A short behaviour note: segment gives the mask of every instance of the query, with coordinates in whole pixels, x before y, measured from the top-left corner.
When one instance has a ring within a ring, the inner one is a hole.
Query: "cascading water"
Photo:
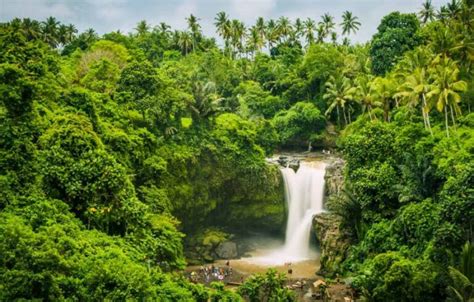
[[[312,166],[303,162],[297,172],[290,168],[286,168],[282,169],[282,173],[285,183],[285,187],[286,199],[288,207],[288,219],[287,223],[285,244],[281,255],[290,259],[308,259],[311,253],[310,246],[310,232],[314,215],[323,211],[324,180],[325,170],[325,165]]]
[[[324,182],[325,168],[325,164],[320,162],[313,162],[309,163],[303,162],[300,166],[296,173],[292,168],[285,168],[281,169],[285,185],[286,202],[288,206],[288,217],[286,231],[285,242],[283,246],[268,252],[261,256],[252,257],[247,259],[249,262],[270,265],[282,265],[289,262],[297,262],[316,258],[317,254],[310,246],[310,237],[312,222],[314,215],[323,211]]]

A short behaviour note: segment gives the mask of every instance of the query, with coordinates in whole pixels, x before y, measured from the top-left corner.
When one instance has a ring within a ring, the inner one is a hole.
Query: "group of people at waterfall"
[[[193,282],[197,282],[201,280],[207,283],[218,280],[219,281],[224,281],[228,277],[232,276],[234,270],[230,267],[230,263],[228,260],[225,267],[218,267],[213,264],[209,266],[201,266],[198,271],[192,271],[190,275],[190,280]]]

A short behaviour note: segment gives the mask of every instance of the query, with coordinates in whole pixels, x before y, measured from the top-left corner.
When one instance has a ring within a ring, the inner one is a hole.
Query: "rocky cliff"
[[[319,274],[327,275],[331,276],[338,272],[340,265],[346,257],[349,246],[350,246],[349,235],[345,229],[341,225],[342,222],[340,217],[330,212],[325,212],[315,216],[313,222],[313,228],[320,244],[321,254],[321,266]],[[344,182],[343,172],[345,162],[340,158],[333,158],[326,168],[325,183],[326,181],[325,200],[332,198],[340,198]]]

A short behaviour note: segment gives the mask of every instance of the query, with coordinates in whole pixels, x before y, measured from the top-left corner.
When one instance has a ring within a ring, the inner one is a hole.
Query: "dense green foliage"
[[[266,21],[260,18],[248,30],[240,20],[231,20],[223,11],[217,15],[215,25],[225,44],[220,49],[214,39],[203,36],[196,16],[187,17],[188,30],[172,32],[166,23],[153,27],[141,20],[134,33],[111,32],[100,36],[90,29],[78,35],[74,26],[61,24],[52,16],[43,22],[16,19],[0,25],[0,275],[0,300],[78,300],[237,301],[292,301],[294,297],[284,286],[285,278],[273,271],[250,278],[236,293],[226,290],[220,282],[207,287],[187,282],[179,273],[188,260],[212,261],[211,250],[234,233],[254,231],[280,232],[285,219],[281,181],[278,169],[265,163],[265,158],[280,148],[302,149],[311,146],[334,148],[331,138],[339,132],[338,147],[346,161],[344,192],[328,206],[341,216],[353,243],[344,262],[332,272],[354,276],[354,286],[370,301],[467,301],[472,298],[474,193],[473,188],[474,116],[471,110],[474,100],[472,1],[452,1],[435,16],[428,0],[420,14],[421,26],[415,15],[394,13],[384,17],[373,40],[365,45],[351,45],[346,37],[340,45],[333,17],[326,13],[317,25],[312,19],[291,21],[285,17]],[[350,11],[343,14],[342,33],[356,32],[360,24]]]

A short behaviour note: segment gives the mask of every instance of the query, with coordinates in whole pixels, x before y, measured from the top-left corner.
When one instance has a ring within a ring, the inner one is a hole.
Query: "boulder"
[[[231,241],[226,241],[222,242],[216,247],[215,252],[218,258],[223,259],[234,259],[238,257],[238,252],[237,245],[235,242]]]

